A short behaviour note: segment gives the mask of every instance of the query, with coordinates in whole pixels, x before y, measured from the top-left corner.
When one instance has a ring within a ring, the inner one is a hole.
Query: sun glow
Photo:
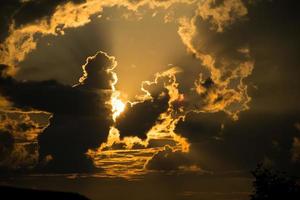
[[[125,103],[124,103],[119,99],[116,97],[114,99],[113,97],[111,101],[112,105],[113,119],[116,120],[116,119],[125,109]]]
[[[126,104],[119,98],[121,94],[116,88],[116,85],[118,81],[118,78],[116,72],[113,71],[116,66],[115,64],[111,69],[108,69],[108,73],[111,73],[112,77],[111,85],[112,93],[110,102],[111,106],[112,116],[113,120],[116,121],[116,118],[125,110]]]

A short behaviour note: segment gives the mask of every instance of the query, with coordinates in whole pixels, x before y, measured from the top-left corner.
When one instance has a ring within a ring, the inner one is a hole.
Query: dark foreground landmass
[[[58,192],[43,190],[28,189],[22,188],[18,188],[6,186],[0,186],[0,188],[1,200],[10,199],[17,199],[21,197],[21,198],[26,199],[44,199],[63,200],[88,200],[88,198],[87,198],[82,195],[74,193],[64,192]]]

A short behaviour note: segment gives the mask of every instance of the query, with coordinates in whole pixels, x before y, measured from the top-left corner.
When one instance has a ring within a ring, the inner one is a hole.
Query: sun
[[[118,116],[125,110],[125,103],[123,103],[120,99],[116,98],[112,98],[112,106],[113,118],[114,122]]]

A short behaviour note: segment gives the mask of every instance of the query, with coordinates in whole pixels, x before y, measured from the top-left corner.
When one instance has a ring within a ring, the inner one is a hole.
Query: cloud
[[[42,132],[47,125],[40,124],[35,120],[33,119],[35,115],[46,115],[45,113],[23,112],[17,111],[5,112],[0,112],[0,143],[1,148],[0,165],[1,171],[5,170],[18,170],[31,169],[37,164],[38,160],[38,150],[37,139],[38,135]]]
[[[142,139],[147,139],[147,133],[155,124],[159,119],[160,114],[164,113],[168,109],[168,105],[169,97],[167,94],[162,92],[161,95],[155,95],[152,99],[143,101],[132,105],[128,103],[124,113],[118,117],[116,122],[116,126],[120,131],[122,137],[129,136],[138,136]]]
[[[201,16],[202,19],[210,21],[210,22],[213,26],[212,28],[217,30],[218,32],[222,32],[226,26],[227,26],[233,23],[237,20],[240,20],[242,16],[243,17],[247,15],[247,9],[241,0],[225,0],[219,1],[211,0],[207,0],[199,3],[197,12],[199,16]]]
[[[248,109],[248,105],[250,98],[247,93],[247,87],[242,80],[250,74],[253,68],[252,60],[249,57],[247,48],[243,46],[241,51],[247,59],[242,60],[227,58],[223,56],[215,56],[213,52],[203,53],[201,49],[198,49],[198,44],[194,44],[194,39],[201,38],[198,34],[198,27],[197,20],[206,21],[218,26],[218,30],[222,28],[233,24],[247,14],[247,9],[243,3],[239,0],[226,0],[218,2],[210,1],[203,1],[195,2],[187,0],[151,1],[139,1],[113,0],[107,1],[89,0],[87,1],[70,1],[66,2],[62,1],[26,2],[17,12],[11,20],[9,33],[1,45],[1,51],[0,62],[9,66],[4,72],[11,75],[16,73],[18,63],[24,59],[27,54],[36,48],[37,34],[46,35],[57,35],[64,34],[64,30],[68,28],[74,28],[82,26],[90,22],[93,15],[101,13],[104,7],[108,7],[117,6],[138,12],[139,8],[146,6],[152,9],[160,7],[166,9],[175,4],[180,3],[197,5],[195,11],[195,16],[191,19],[179,18],[179,28],[178,32],[184,43],[187,47],[202,63],[210,73],[209,77],[205,76],[199,75],[199,79],[194,81],[194,91],[188,96],[190,109],[199,112],[213,112],[224,111],[236,119],[239,112]],[[214,87],[207,88],[203,87],[203,83],[210,78]],[[29,10],[34,10],[37,8],[42,8],[32,16],[28,14]],[[194,109],[196,105],[200,109]],[[239,52],[239,49],[234,50]]]
[[[95,56],[89,57],[83,66],[84,74],[80,81],[80,83],[73,87],[60,84],[54,81],[43,81],[39,82],[31,81],[25,81],[19,82],[10,77],[2,77],[1,80],[0,92],[16,106],[21,109],[36,109],[46,111],[52,113],[50,124],[38,138],[39,147],[39,160],[42,161],[50,156],[54,158],[47,164],[46,169],[53,171],[64,172],[86,170],[93,168],[92,161],[88,160],[85,154],[88,149],[92,149],[97,147],[106,139],[109,129],[112,124],[111,113],[111,106],[107,103],[110,99],[111,93],[110,81],[113,75],[108,71],[116,65],[114,58],[102,52],[98,52]]]
[[[299,112],[287,113],[279,113],[250,111],[241,114],[239,121],[233,121],[227,118],[224,113],[198,114],[189,114],[184,122],[179,122],[177,127],[176,132],[180,132],[183,136],[188,138],[191,144],[190,151],[190,155],[194,157],[195,162],[203,168],[216,172],[230,170],[249,170],[254,167],[258,162],[262,162],[267,159],[271,161],[277,168],[286,169],[294,173],[298,173],[297,168],[298,164],[292,160],[294,151],[297,154],[297,141],[294,139],[299,137],[299,133],[294,124],[299,118]]]
[[[222,87],[229,89],[231,94],[229,98],[237,96],[243,97],[238,105],[233,104],[224,108],[232,113],[242,108],[252,108],[238,114],[239,120],[235,122],[228,120],[222,112],[209,114],[203,111],[196,114],[189,113],[184,120],[178,123],[176,130],[191,141],[190,153],[198,155],[203,167],[214,170],[235,169],[244,169],[248,170],[258,162],[268,159],[278,167],[298,174],[299,163],[290,159],[297,157],[298,141],[299,135],[293,124],[299,119],[299,97],[298,92],[299,82],[296,74],[299,74],[299,59],[295,52],[299,52],[299,45],[294,45],[298,39],[299,28],[294,25],[296,21],[300,19],[299,14],[296,10],[298,6],[295,1],[274,1],[257,1],[245,4],[248,14],[242,18],[224,26],[222,32],[216,30],[210,19],[204,20],[199,16],[191,20],[187,18],[183,19],[180,31],[183,41],[190,52],[203,61],[203,66],[215,66],[210,74],[215,76],[210,76],[204,73],[196,88],[204,99],[212,100],[211,95],[222,94]],[[235,79],[230,78],[237,68],[239,72]],[[239,89],[240,79],[244,86]],[[206,107],[195,106],[200,110]],[[194,101],[202,102],[201,98]],[[223,77],[219,82],[217,77]],[[209,105],[215,105],[213,100]],[[232,79],[227,83],[226,79]],[[217,98],[224,95],[216,95]],[[218,101],[223,102],[222,98]],[[194,97],[193,93],[190,98]]]
[[[218,136],[223,130],[224,123],[228,122],[228,120],[225,114],[223,113],[194,113],[192,112],[187,114],[184,120],[179,121],[177,126],[176,128],[176,132],[181,133],[184,137],[188,138],[191,143],[199,142],[204,140],[213,139],[213,138]]]
[[[235,1],[225,0],[214,4],[214,1],[205,1],[199,4],[198,9],[192,18],[183,17],[179,19],[179,25],[178,32],[184,45],[187,47],[188,52],[192,53],[200,61],[199,66],[205,68],[207,73],[200,73],[198,79],[194,81],[194,86],[193,91],[186,96],[189,101],[189,109],[198,112],[216,112],[223,111],[229,115],[234,119],[238,119],[238,115],[241,111],[249,109],[248,105],[251,99],[248,94],[246,85],[244,79],[250,75],[254,67],[254,63],[247,45],[247,40],[236,36],[242,33],[239,25],[236,21],[241,17],[247,15],[247,9],[243,3],[239,0]],[[219,28],[216,30],[211,28],[211,23],[216,24]],[[230,29],[224,29],[221,27],[230,25]]]
[[[24,59],[26,55],[36,48],[37,42],[37,35],[57,35],[64,34],[64,30],[68,28],[74,28],[82,26],[90,22],[93,15],[100,14],[103,10],[104,7],[111,7],[115,6],[124,7],[130,10],[137,11],[139,7],[147,6],[152,9],[158,7],[167,8],[178,2],[191,4],[194,1],[190,0],[149,1],[109,0],[108,1],[92,0],[81,1],[81,0],[66,1],[58,0],[52,1],[48,0],[44,1],[30,1],[21,3],[17,2],[12,3],[4,2],[5,8],[11,8],[6,10],[9,19],[2,20],[5,24],[5,28],[9,28],[5,31],[7,36],[0,45],[0,64],[5,64],[10,67],[6,69],[6,73],[12,75],[16,73],[17,69],[16,67],[18,63]]]
[[[36,33],[40,33],[45,34],[46,32],[55,34],[54,30],[48,30],[52,28],[46,26],[47,22],[55,12],[56,8],[59,4],[66,4],[66,1],[58,0],[50,1],[52,0],[48,0],[44,1],[29,1],[25,2],[19,1],[7,1],[1,2],[1,10],[5,13],[1,17],[1,21],[3,24],[3,31],[0,39],[1,43],[0,48],[1,54],[0,59],[0,63],[8,65],[10,66],[6,70],[11,75],[15,73],[15,66],[18,62],[23,60],[26,54],[28,53],[36,47],[36,42],[34,38]],[[76,6],[75,2],[80,2],[76,0],[74,1],[69,1],[75,4]]]
[[[161,147],[168,146],[173,147],[177,145],[176,142],[175,140],[174,142],[174,140],[170,138],[165,138],[167,139],[161,138],[163,139],[150,139],[148,142],[148,143],[147,147],[152,148]]]
[[[51,124],[40,137],[41,145],[41,159],[50,154],[53,156],[52,169],[65,168],[71,163],[76,163],[86,159],[83,152],[87,149],[94,148],[104,141],[111,125],[120,130],[119,135],[124,141],[113,143],[112,149],[124,149],[133,144],[140,148],[145,148],[136,137],[135,139],[126,136],[137,136],[146,140],[148,132],[158,135],[168,134],[180,141],[188,142],[176,136],[182,135],[192,142],[203,142],[200,152],[207,151],[210,158],[206,160],[208,165],[220,167],[216,163],[228,162],[240,168],[269,156],[277,162],[289,162],[291,151],[297,156],[298,140],[288,118],[299,120],[296,115],[280,111],[298,110],[298,98],[294,98],[299,84],[297,74],[298,58],[295,52],[299,52],[296,43],[299,33],[292,22],[298,19],[297,11],[293,9],[293,20],[288,16],[286,7],[293,1],[279,1],[251,3],[244,3],[240,0],[204,1],[195,2],[194,16],[174,19],[178,24],[178,33],[187,49],[199,62],[199,68],[203,69],[196,80],[191,80],[193,87],[181,92],[181,83],[176,79],[180,74],[164,77],[162,82],[151,84],[154,88],[146,84],[141,88],[146,94],[134,102],[127,103],[126,110],[113,122],[109,103],[112,91],[111,85],[114,78],[113,72],[107,74],[107,66],[112,70],[115,61],[107,55],[100,53],[89,58],[83,68],[84,73],[77,85],[73,87],[60,84],[54,81],[35,82],[31,81],[15,81],[10,75],[15,72],[15,66],[31,51],[35,48],[39,35],[61,35],[68,28],[75,28],[89,23],[92,16],[102,11],[103,7],[118,5],[134,10],[145,5],[152,7],[167,7],[178,1],[89,1],[78,3],[53,1],[47,9],[29,19],[25,10],[19,10],[11,19],[15,20],[10,26],[9,33],[2,42],[0,61],[8,65],[1,73],[0,88],[2,95],[0,101],[1,108],[16,106],[24,111],[41,110],[53,113]],[[259,81],[258,92],[253,92],[253,87],[249,86],[249,80]],[[236,124],[231,122],[220,111],[224,112],[234,119],[241,119]],[[31,3],[23,7],[39,8],[40,4],[30,0]],[[250,100],[252,108],[271,112],[252,113],[250,109]],[[23,124],[18,127],[24,131],[31,126]],[[253,101],[249,91],[258,99],[263,98],[259,101]],[[64,150],[64,145],[72,149],[76,147],[76,151]],[[149,147],[158,146],[149,139]],[[82,133],[87,131],[88,126],[90,130],[84,138]],[[289,132],[287,137],[280,136],[286,132]],[[73,137],[73,133],[78,133],[79,137]],[[5,18],[5,24],[12,21]],[[245,110],[251,113],[243,116]],[[66,154],[74,155],[66,159]],[[278,20],[283,24],[278,27]],[[161,85],[172,82],[165,87]],[[237,143],[241,146],[237,151]],[[222,155],[215,159],[214,155]],[[273,66],[280,66],[280,70]],[[253,72],[256,77],[250,76]],[[186,66],[182,66],[183,72]],[[86,165],[90,166],[90,160]],[[44,1],[46,6],[48,1]]]
[[[150,170],[167,171],[186,170],[190,169],[191,170],[195,170],[195,163],[189,158],[187,153],[184,153],[180,151],[176,151],[171,148],[170,146],[166,145],[162,151],[160,151],[153,155],[153,157],[146,163],[145,167]]]
[[[187,140],[174,132],[177,123],[183,116],[181,101],[183,97],[178,90],[178,85],[175,75],[181,71],[177,68],[173,68],[156,74],[153,81],[144,81],[141,86],[142,94],[137,96],[134,102],[127,101],[127,107],[121,115],[117,116],[115,123],[110,129],[106,142],[102,144],[96,152],[91,150],[87,153],[96,161],[98,166],[104,167],[106,173],[126,177],[130,174],[133,175],[138,175],[145,172],[143,166],[152,155],[164,148],[164,146],[169,145],[176,151],[181,152],[189,152],[189,144]],[[115,169],[114,165],[108,165],[107,154],[114,164],[118,163],[119,169]],[[104,158],[107,160],[100,160]]]
[[[3,161],[7,158],[8,158],[13,149],[14,139],[10,133],[6,131],[2,131],[1,129],[0,134],[0,162],[2,166]]]
[[[0,5],[0,11],[2,14],[0,17],[0,31],[1,29],[0,36],[0,41],[2,42],[8,35],[9,24],[10,24],[12,16],[16,10],[20,8],[22,4],[20,1],[16,0],[11,0],[13,1],[1,1]]]
[[[183,117],[182,106],[180,103],[183,97],[179,92],[175,74],[179,73],[179,69],[175,68],[170,69],[162,72],[155,75],[154,81],[144,81],[141,87],[142,95],[137,95],[134,101],[127,101],[124,112],[116,118],[112,133],[112,137],[108,139],[108,143],[112,143],[113,140],[137,140],[132,137],[137,137],[147,143],[152,139],[160,139],[165,137],[174,138],[176,134],[173,132],[180,117]]]

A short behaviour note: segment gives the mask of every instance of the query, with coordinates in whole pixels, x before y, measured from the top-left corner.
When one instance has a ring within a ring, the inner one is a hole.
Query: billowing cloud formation
[[[248,96],[247,89],[244,79],[252,73],[253,64],[247,44],[245,40],[239,40],[229,39],[235,35],[235,28],[233,32],[224,28],[234,24],[239,18],[247,14],[246,9],[241,1],[226,1],[215,5],[211,2],[205,6],[205,3],[198,5],[198,9],[195,14],[191,19],[185,18],[180,18],[178,32],[182,40],[187,47],[188,51],[194,54],[199,61],[199,68],[206,69],[206,73],[199,74],[199,78],[194,81],[194,87],[189,90],[180,90],[180,82],[175,78],[182,75],[178,73],[162,72],[156,80],[165,79],[164,83],[169,95],[168,109],[160,114],[159,118],[155,117],[142,121],[146,118],[153,116],[155,109],[151,108],[151,105],[156,106],[155,101],[144,100],[135,104],[128,104],[128,110],[117,119],[117,127],[120,131],[120,137],[125,131],[125,135],[130,136],[143,134],[147,133],[147,139],[160,135],[168,134],[178,136],[177,133],[187,136],[189,141],[194,141],[195,137],[200,134],[202,135],[220,132],[222,128],[221,123],[217,124],[212,123],[208,128],[206,122],[202,124],[201,133],[195,133],[196,130],[189,134],[190,130],[177,128],[178,122],[182,122],[185,126],[189,126],[189,121],[185,122],[186,118],[186,114],[193,112],[202,113],[208,112],[213,113],[223,111],[234,119],[238,119],[238,114],[242,111],[248,109],[248,104],[251,98]],[[149,130],[144,130],[140,129],[146,122],[153,127]],[[151,96],[154,93],[142,87],[142,90],[147,94],[143,97]],[[218,26],[222,27],[222,31],[214,29],[214,22],[218,22]],[[153,156],[149,162],[159,159],[156,157],[164,153],[158,153]],[[175,165],[172,167],[172,162],[168,160],[170,170],[179,167]],[[212,17],[206,17],[200,13],[206,12],[206,16],[211,15]],[[184,149],[179,148],[176,156]],[[208,5],[215,8],[207,10]],[[212,43],[216,41],[219,42],[217,46]],[[155,86],[159,85],[159,82],[155,81]],[[118,120],[120,125],[124,122],[123,126],[118,126]],[[173,74],[170,76],[166,76],[166,74]],[[159,108],[163,111],[165,107]],[[186,151],[190,150],[187,146]],[[168,83],[172,83],[167,87]],[[140,134],[137,130],[141,130]],[[234,12],[234,15],[229,14]],[[160,75],[165,74],[165,77]],[[215,12],[220,14],[214,14]]]
[[[182,106],[183,97],[178,90],[178,85],[175,75],[181,71],[175,67],[166,71],[156,74],[154,81],[144,81],[141,88],[143,94],[136,97],[136,101],[132,102],[128,102],[128,106],[123,114],[117,117],[114,126],[111,127],[106,142],[101,144],[100,148],[96,151],[89,150],[88,154],[95,160],[96,165],[105,169],[106,174],[127,177],[131,175],[137,175],[145,173],[146,169],[145,163],[154,156],[157,152],[163,150],[165,145],[169,145],[175,151],[188,153],[189,149],[189,141],[175,132],[176,126],[180,119],[184,118],[184,114]],[[115,167],[114,163],[118,163],[118,168]],[[107,164],[112,162],[112,166]],[[130,113],[127,116],[126,112]]]
[[[194,82],[194,90],[190,95],[186,95],[190,109],[199,112],[213,112],[224,111],[236,119],[239,112],[248,109],[248,102],[251,100],[247,93],[247,87],[242,80],[252,73],[253,64],[250,58],[249,51],[243,44],[238,46],[232,46],[230,50],[235,51],[235,56],[216,55],[213,51],[206,52],[199,48],[206,45],[200,45],[197,40],[201,37],[198,24],[198,18],[202,21],[211,24],[208,28],[210,31],[212,26],[217,26],[217,32],[223,31],[223,28],[234,23],[247,14],[247,9],[241,0],[226,0],[218,2],[212,1],[199,1],[180,0],[158,1],[137,1],[115,0],[103,1],[93,0],[89,0],[84,2],[78,1],[59,1],[39,3],[31,2],[25,2],[12,18],[8,36],[1,45],[1,53],[0,62],[10,66],[5,72],[9,74],[14,74],[18,62],[22,61],[29,52],[36,48],[36,38],[37,34],[46,35],[55,35],[64,34],[64,29],[82,26],[90,22],[93,15],[101,13],[104,7],[120,6],[130,10],[138,11],[141,7],[146,6],[153,8],[161,7],[166,9],[177,3],[194,4],[195,10],[195,15],[191,19],[183,17],[178,19],[179,24],[179,28],[178,32],[188,50],[194,54],[208,71],[208,75],[199,74],[199,79]],[[37,7],[45,8],[43,12],[41,11],[27,19],[26,16],[26,7],[33,9]],[[211,82],[208,89],[207,80]],[[238,55],[238,59],[233,57]]]
[[[161,114],[166,113],[170,106],[169,104],[172,98],[176,98],[172,92],[167,86],[169,81],[173,81],[167,77],[169,76],[173,76],[177,73],[177,69],[173,68],[168,71],[161,73],[156,74],[155,80],[153,82],[147,81],[143,82],[141,88],[144,93],[145,94],[137,96],[137,101],[127,103],[127,107],[125,111],[122,115],[117,118],[116,128],[120,130],[122,134],[121,136],[138,136],[143,139],[147,139],[147,134],[156,123],[159,123]]]
[[[190,19],[185,17],[179,19],[179,26],[178,33],[186,46],[188,51],[192,53],[196,58],[200,60],[200,64],[207,69],[207,73],[199,73],[199,79],[194,82],[194,92],[187,96],[191,104],[191,109],[197,112],[213,112],[224,111],[234,119],[238,119],[238,113],[244,110],[248,109],[248,104],[251,99],[248,95],[247,90],[247,86],[243,80],[252,73],[254,63],[251,58],[249,49],[247,46],[247,41],[235,37],[235,28],[233,22],[247,14],[247,10],[243,3],[238,0],[234,1],[226,0],[221,3],[214,3],[214,1],[205,1],[199,4],[194,16]],[[229,29],[223,29],[230,24],[232,25]],[[213,29],[214,25],[217,25],[217,30]]]
[[[240,113],[238,122],[233,123],[229,121],[223,113],[203,113],[187,115],[184,122],[179,122],[176,132],[181,133],[192,142],[190,153],[199,154],[198,158],[206,164],[201,167],[214,170],[235,169],[249,169],[254,167],[257,163],[265,160],[284,170],[299,174],[298,149],[298,143],[299,133],[294,125],[299,119],[299,81],[297,77],[299,73],[299,61],[298,57],[299,45],[294,45],[295,41],[299,41],[299,28],[294,25],[300,18],[298,11],[299,3],[292,1],[285,1],[275,0],[273,1],[258,1],[252,4],[247,4],[248,14],[240,20],[236,20],[233,24],[223,26],[222,32],[218,32],[212,25],[210,21],[202,21],[200,16],[194,23],[188,22],[185,30],[189,30],[191,24],[195,25],[193,30],[198,33],[198,37],[185,37],[194,39],[189,44],[200,44],[195,46],[200,49],[202,53],[211,53],[216,57],[235,62],[224,69],[231,69],[237,66],[236,64],[249,59],[248,54],[255,60],[255,67],[252,75],[242,82],[250,82],[257,87],[248,87],[249,94],[252,98],[251,109],[246,112]],[[214,82],[211,78],[201,82],[205,88],[213,86]],[[222,76],[226,76],[222,69]]]
[[[145,168],[171,170],[186,166],[190,169],[196,169],[185,156],[184,151],[197,156],[201,167],[212,169],[237,169],[252,166],[264,159],[283,165],[291,162],[299,164],[299,135],[293,125],[299,118],[298,99],[299,81],[298,58],[299,46],[294,44],[298,42],[299,30],[294,24],[299,21],[297,2],[276,0],[270,1],[215,0],[197,1],[126,1],[122,0],[54,1],[9,1],[1,10],[9,15],[0,21],[6,25],[1,27],[1,49],[0,62],[10,66],[1,72],[1,87],[4,95],[0,97],[0,108],[5,111],[21,109],[17,112],[27,112],[38,109],[53,113],[51,124],[40,137],[41,147],[41,160],[52,158],[49,168],[64,171],[72,162],[75,167],[69,168],[75,171],[91,164],[84,156],[85,150],[102,145],[93,157],[94,161],[114,175],[141,172],[146,161],[150,165]],[[174,9],[168,21],[178,25],[178,33],[188,52],[196,58],[199,64],[194,75],[186,73],[188,66],[180,65],[182,73],[169,71],[158,73],[158,82],[145,81],[142,86],[142,90],[145,94],[127,103],[124,113],[117,112],[112,121],[111,110],[111,96],[123,108],[121,96],[116,90],[116,76],[111,69],[108,75],[106,69],[98,66],[110,66],[110,59],[98,60],[99,55],[89,58],[83,68],[84,73],[79,84],[73,87],[62,85],[54,81],[32,82],[17,82],[8,76],[15,73],[19,63],[35,48],[39,37],[47,35],[62,35],[66,29],[82,26],[96,19],[95,15],[101,14],[103,8],[117,5],[140,14],[139,9],[143,7],[156,8],[170,8],[178,2],[191,4],[192,15],[181,15]],[[7,133],[3,128],[1,159],[12,154],[16,146],[15,134]],[[255,90],[247,85],[249,80],[258,85]],[[232,123],[223,112],[240,121]],[[41,95],[37,85],[42,85],[46,94]],[[254,97],[249,111],[240,113],[249,108],[251,97]],[[192,86],[187,87],[180,81],[184,80]],[[66,154],[73,155],[64,161]],[[63,146],[70,146],[65,153]],[[22,127],[31,126],[29,121]],[[89,127],[90,131],[86,132],[84,126]],[[31,94],[24,99],[24,94]],[[75,165],[80,161],[82,166]],[[11,90],[6,85],[13,86]],[[250,76],[253,71],[255,76]]]
[[[138,1],[116,0],[110,0],[104,1],[96,0],[78,1],[80,0],[73,1],[55,0],[57,1],[46,0],[48,1],[38,2],[32,1],[20,3],[21,2],[9,3],[5,3],[5,8],[11,8],[10,19],[2,20],[10,24],[5,26],[9,26],[8,35],[1,44],[0,48],[1,52],[0,59],[0,64],[5,64],[11,67],[7,69],[7,73],[14,74],[17,63],[23,60],[27,54],[36,48],[36,38],[37,34],[46,35],[55,35],[64,34],[64,29],[69,28],[73,28],[82,26],[90,22],[92,16],[101,13],[104,7],[109,7],[118,6],[127,8],[129,10],[136,10],[141,7],[147,5],[151,8],[160,7],[166,8],[177,2],[190,3],[193,1],[189,0],[180,0],[158,1],[154,0]],[[26,8],[37,10],[33,16]]]
[[[53,113],[50,124],[38,138],[39,147],[39,157],[40,161],[51,158],[47,166],[50,170],[61,171],[68,171],[72,170],[76,171],[85,170],[92,167],[91,161],[87,160],[85,154],[89,148],[95,148],[105,140],[111,124],[112,124],[111,113],[111,107],[109,103],[111,92],[110,80],[112,79],[112,73],[108,71],[115,66],[114,58],[102,52],[98,52],[95,56],[88,58],[86,64],[83,66],[84,74],[80,80],[80,83],[73,87],[60,84],[54,81],[32,82],[34,81],[19,82],[10,77],[2,77],[0,81],[1,83],[0,90],[2,95],[6,97],[17,107],[23,109],[37,109]]]

